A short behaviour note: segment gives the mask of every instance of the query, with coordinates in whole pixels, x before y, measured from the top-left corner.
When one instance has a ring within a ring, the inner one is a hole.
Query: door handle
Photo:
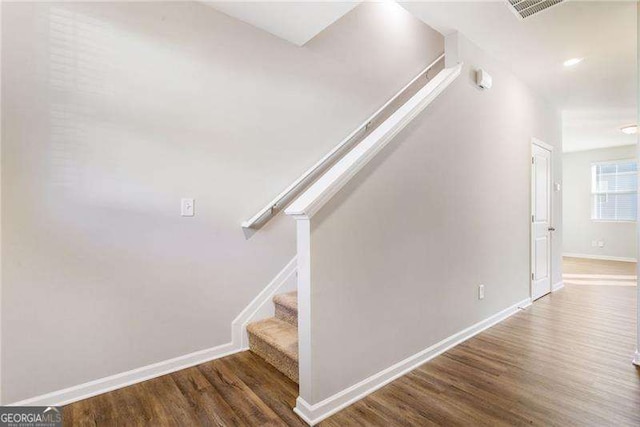
[[[552,232],[557,230],[553,227],[549,227],[548,230],[548,231],[552,231]]]

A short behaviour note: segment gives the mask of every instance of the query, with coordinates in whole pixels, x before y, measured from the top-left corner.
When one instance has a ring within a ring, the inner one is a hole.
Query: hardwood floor
[[[298,385],[252,353],[246,351],[141,383],[71,404],[63,408],[64,424],[70,426],[113,426],[122,425],[153,426],[307,426],[292,412],[298,393]]]
[[[636,271],[637,263],[631,262],[624,262],[563,257],[563,281],[565,284],[596,286],[637,286],[637,275]]]
[[[610,275],[636,275],[636,267],[637,263],[631,262],[627,262],[587,259],[583,258],[563,257],[563,274],[587,274]]]
[[[454,348],[329,419],[322,425],[331,426],[344,425],[361,418],[369,425],[517,425],[621,425],[640,426],[640,370],[630,363],[635,346],[635,288],[625,287],[570,286],[535,302],[533,306]]]
[[[640,369],[630,363],[635,347],[635,316],[636,288],[620,286],[581,286],[567,285],[564,289],[540,299],[532,306],[443,354],[321,423],[325,427],[354,425],[367,426],[489,425],[600,426],[640,426]],[[63,410],[65,425],[157,425],[229,425],[257,426],[268,425],[305,425],[292,411],[297,393],[297,385],[251,353],[244,352],[66,406]]]

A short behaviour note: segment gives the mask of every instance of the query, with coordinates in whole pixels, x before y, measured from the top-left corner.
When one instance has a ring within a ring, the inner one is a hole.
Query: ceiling
[[[569,110],[563,112],[563,151],[568,152],[635,144],[637,140],[636,135],[628,135],[621,132],[620,128],[626,125],[637,123],[633,110],[612,110]]]
[[[619,131],[620,127],[636,122],[636,41],[636,1],[585,1],[569,0],[523,20],[511,10],[507,0],[454,1],[398,1],[403,7],[443,34],[458,31],[493,56],[509,66],[513,72],[563,113],[563,151],[574,151],[636,143],[635,136],[624,135]],[[245,2],[241,1],[217,2],[205,2],[222,12],[300,46],[358,5],[361,1],[333,1]],[[581,64],[566,69],[561,63],[572,57],[585,57]]]
[[[622,134],[618,128],[636,121],[636,41],[636,3],[631,1],[568,1],[523,20],[514,15],[505,0],[489,2],[400,2],[406,9],[443,34],[459,31],[476,44],[498,59],[510,66],[515,73],[563,112],[563,151],[573,151],[636,143],[636,137]],[[570,68],[563,67],[562,62],[572,57],[585,57],[584,61]]]
[[[338,19],[358,5],[361,1],[284,1],[280,2],[274,1],[229,1],[225,2],[205,1],[206,4],[228,15],[259,28],[299,46],[304,44]]]

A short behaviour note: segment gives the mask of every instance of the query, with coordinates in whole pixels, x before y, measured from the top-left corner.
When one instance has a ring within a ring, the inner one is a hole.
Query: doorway
[[[531,180],[531,298],[535,300],[551,292],[552,232],[556,230],[552,227],[552,155],[553,147],[541,141],[534,139],[532,143]]]

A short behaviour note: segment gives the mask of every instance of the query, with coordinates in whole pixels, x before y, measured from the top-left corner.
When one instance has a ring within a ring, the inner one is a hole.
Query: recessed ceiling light
[[[620,129],[624,134],[633,135],[631,134],[636,134],[638,130],[637,125],[627,125],[629,126],[625,126]]]
[[[572,58],[565,61],[564,61],[563,65],[566,67],[570,67],[576,65],[581,62],[582,62],[584,58]]]

